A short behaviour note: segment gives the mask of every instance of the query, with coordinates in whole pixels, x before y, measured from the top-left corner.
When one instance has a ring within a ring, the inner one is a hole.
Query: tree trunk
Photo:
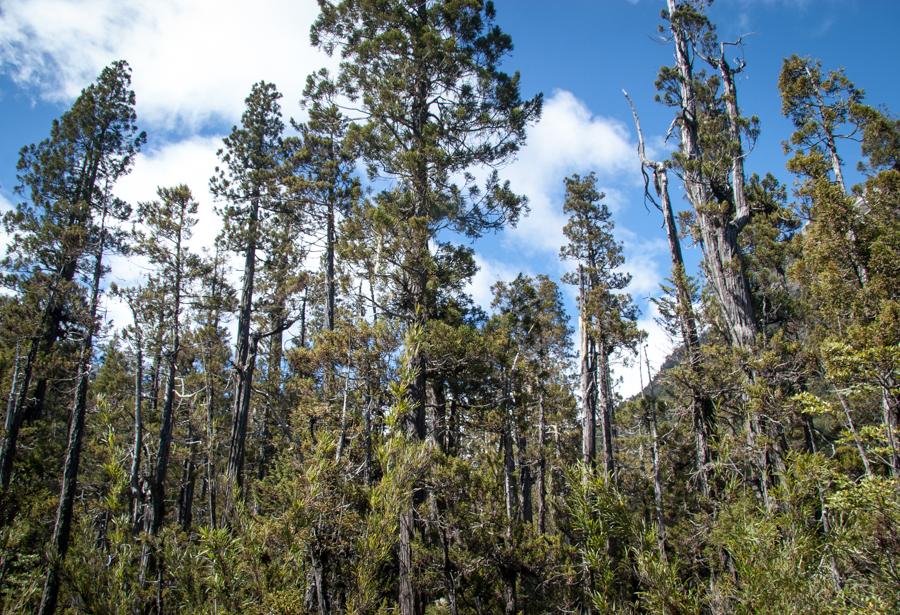
[[[70,420],[60,495],[51,541],[48,568],[39,609],[39,615],[51,615],[56,607],[60,580],[59,576],[60,568],[68,550],[83,438],[87,404],[87,394],[89,385],[93,351],[93,338],[95,334],[101,282],[103,271],[103,258],[106,236],[106,220],[107,210],[105,204],[101,218],[99,241],[95,259],[92,281],[90,305],[86,330],[82,341],[78,366],[79,376]]]
[[[317,611],[319,615],[329,615],[331,612],[326,576],[325,564],[321,555],[314,548],[311,557],[311,561],[317,604]]]
[[[143,425],[142,408],[143,386],[143,368],[142,337],[137,333],[135,344],[136,362],[134,384],[134,435],[129,485],[130,489],[131,514],[133,531],[137,532],[140,528],[141,506],[141,492],[140,479],[141,457],[143,442]],[[135,318],[135,330],[139,326]]]
[[[193,426],[189,418],[188,423],[188,456],[184,462],[179,497],[179,504],[177,521],[183,531],[188,532],[191,526],[193,518],[193,500],[195,487],[196,473],[196,437],[193,430]]]
[[[584,294],[582,291],[582,305],[579,309],[580,386],[582,408],[582,462],[589,468],[594,467],[596,456],[596,419],[594,374],[591,349],[592,345],[588,332],[588,321],[584,313]]]
[[[895,419],[895,414],[891,407],[888,388],[882,387],[882,401],[884,428],[888,445],[890,452],[889,467],[891,475],[895,479],[900,477],[900,454],[896,440],[897,426]]]
[[[609,356],[604,342],[600,341],[595,352],[596,360],[596,375],[598,395],[598,411],[601,421],[601,429],[603,441],[603,469],[609,481],[616,481],[616,471],[614,450],[611,390],[609,384],[610,375]]]
[[[165,502],[164,493],[174,425],[175,383],[177,372],[177,364],[180,352],[180,335],[181,299],[183,278],[182,251],[182,229],[184,225],[186,202],[181,209],[178,234],[175,247],[175,262],[172,322],[172,346],[167,356],[168,368],[163,409],[161,420],[157,458],[151,486],[150,533],[156,535],[163,522]]]
[[[225,505],[230,509],[234,506],[236,499],[240,498],[243,485],[243,467],[255,357],[255,341],[251,342],[251,328],[258,233],[259,205],[259,194],[254,194],[251,198],[250,217],[247,244],[245,251],[244,271],[242,291],[240,300],[235,359],[235,369],[237,378],[228,461],[226,470],[228,497]]]
[[[26,402],[29,383],[37,354],[38,344],[37,339],[32,339],[20,380],[19,353],[19,348],[17,344],[16,359],[8,400],[4,435],[0,451],[0,494],[8,488],[11,479],[13,463],[19,430],[22,424],[23,414],[20,410]]]
[[[417,595],[413,576],[412,543],[414,528],[414,508],[411,500],[407,509],[401,512],[399,527],[399,549],[398,558],[399,568],[398,581],[399,591],[398,600],[401,615],[415,615],[419,614]]]
[[[326,329],[333,332],[335,325],[335,249],[335,219],[333,190],[329,190],[329,196],[327,204],[326,221]]]
[[[843,395],[839,392],[835,391],[844,412],[848,428],[853,438],[862,462],[867,477],[872,477],[873,475],[867,454],[852,420],[849,405]]]
[[[533,523],[532,490],[532,479],[530,466],[527,459],[527,439],[525,435],[521,433],[517,437],[518,464],[522,504],[521,509],[521,519],[523,523],[529,524]]]
[[[675,58],[680,75],[681,103],[680,125],[681,131],[681,150],[685,160],[683,174],[687,195],[697,215],[700,231],[706,271],[722,309],[732,346],[746,348],[752,345],[757,331],[749,285],[746,278],[737,237],[742,227],[749,219],[749,215],[743,216],[741,211],[734,211],[736,203],[730,202],[730,212],[725,216],[714,207],[718,199],[713,195],[711,187],[700,170],[702,158],[698,133],[698,107],[693,85],[693,76],[689,53],[689,43],[680,24],[673,18],[671,29],[675,46]],[[673,17],[677,13],[675,0],[667,0],[669,14]],[[733,202],[735,195],[733,191],[730,197]],[[744,199],[741,190],[739,199]],[[731,218],[736,213],[739,217]]]
[[[546,468],[547,464],[545,451],[546,441],[546,422],[543,391],[541,390],[538,395],[538,444],[539,450],[537,484],[537,523],[538,531],[541,535],[546,532],[546,495],[547,491],[546,478]]]
[[[348,359],[347,372],[345,376],[344,383],[342,400],[339,435],[336,450],[336,460],[340,462],[347,440],[347,415],[350,380],[349,352]]]

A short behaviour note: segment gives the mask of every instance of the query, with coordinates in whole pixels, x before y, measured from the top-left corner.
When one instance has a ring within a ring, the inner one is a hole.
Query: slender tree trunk
[[[867,477],[872,477],[873,475],[867,454],[857,431],[852,420],[849,406],[844,396],[840,392],[835,391],[844,412],[847,424],[855,443]]]
[[[255,363],[255,349],[251,349],[251,327],[258,233],[259,207],[259,194],[254,194],[251,198],[250,217],[247,244],[245,251],[243,285],[240,300],[235,361],[237,380],[228,461],[226,471],[228,496],[226,506],[230,509],[241,495],[243,484],[243,467],[253,374]]]
[[[333,190],[329,190],[329,196],[327,204],[326,221],[326,329],[333,332],[335,325],[335,284],[335,223],[334,200]]]
[[[207,440],[206,453],[206,475],[208,518],[210,528],[215,528],[217,521],[217,501],[218,483],[216,473],[216,427],[215,404],[216,397],[215,384],[215,376],[212,370],[213,340],[207,340],[207,345],[205,349],[204,368],[206,395],[206,436]],[[211,288],[211,298],[216,301],[220,285],[218,266],[219,262],[219,253],[217,249],[214,263],[213,278]],[[220,312],[218,307],[210,307],[207,320],[211,325],[211,333],[217,336],[220,322]]]
[[[884,428],[889,449],[890,449],[890,461],[889,465],[891,476],[896,479],[900,476],[900,454],[896,440],[897,426],[895,419],[895,414],[891,407],[888,388],[882,387],[882,401]]]
[[[595,395],[596,391],[591,349],[592,345],[588,331],[588,321],[585,315],[583,280],[582,281],[581,305],[579,309],[580,388],[582,407],[582,462],[589,468],[594,467],[596,456],[596,418]]]
[[[142,338],[138,332],[135,341],[135,354],[134,403],[134,434],[131,466],[130,471],[130,494],[131,514],[133,531],[137,532],[140,528],[141,504],[142,499],[140,481],[141,456],[143,444],[143,419],[142,415],[143,387],[143,365]],[[137,332],[139,326],[135,318],[135,328]]]
[[[347,372],[345,376],[344,383],[342,401],[340,423],[340,429],[336,452],[336,460],[340,461],[347,441],[347,415],[350,380],[349,352],[348,354],[348,361]]]
[[[216,462],[215,458],[216,446],[215,413],[214,402],[215,398],[213,386],[213,375],[207,371],[206,378],[207,395],[206,400],[206,433],[207,439],[206,464],[207,502],[209,527],[216,528],[217,513],[216,515],[217,496]]]
[[[659,455],[659,447],[657,429],[656,400],[647,398],[644,392],[643,382],[641,382],[642,389],[641,396],[646,412],[645,418],[651,437],[651,458],[654,489],[654,507],[656,515],[657,529],[657,540],[660,557],[663,562],[667,561],[666,550],[666,530],[663,507],[662,488]],[[648,386],[652,381],[652,374],[645,346],[644,355],[648,378]],[[640,365],[640,357],[638,359]]]
[[[609,385],[609,355],[602,339],[599,343],[595,353],[596,359],[596,375],[598,395],[598,412],[600,419],[603,444],[603,468],[608,480],[616,481],[616,469],[614,451],[611,389]]]
[[[105,204],[101,217],[100,232],[93,273],[88,321],[81,345],[78,366],[79,374],[70,421],[60,494],[51,540],[47,574],[42,595],[39,611],[39,615],[50,615],[55,612],[60,582],[59,573],[69,545],[75,495],[77,483],[87,407],[87,398],[93,353],[93,338],[96,331],[101,279],[103,272],[103,259],[106,237],[106,223],[107,210]]]
[[[11,479],[14,455],[19,431],[21,427],[23,415],[18,409],[24,406],[25,400],[34,363],[36,359],[38,344],[37,339],[32,339],[20,380],[20,348],[17,343],[14,370],[8,400],[4,436],[0,450],[0,493],[5,492]]]
[[[531,469],[527,459],[527,438],[524,434],[520,433],[517,439],[518,462],[521,496],[522,500],[521,515],[522,522],[528,524],[533,523],[532,490],[532,480]]]
[[[743,348],[751,347],[757,332],[749,285],[746,278],[737,237],[743,225],[749,221],[749,215],[743,216],[741,211],[730,212],[726,217],[709,206],[716,201],[709,184],[700,171],[702,156],[698,135],[699,127],[698,105],[693,86],[693,74],[689,52],[690,47],[684,31],[677,19],[673,19],[671,29],[675,46],[675,58],[680,75],[681,101],[680,125],[682,154],[685,158],[684,181],[689,200],[697,214],[704,253],[704,262],[709,280],[721,305],[732,345]],[[673,16],[677,13],[676,0],[667,0],[669,15]],[[743,191],[737,198],[743,201]],[[731,218],[732,213],[738,214],[736,218]],[[736,199],[733,191],[730,199]],[[732,210],[736,204],[731,202]],[[736,156],[744,155],[739,151]]]
[[[182,478],[179,495],[179,504],[177,521],[183,531],[188,532],[191,526],[193,518],[193,504],[196,476],[196,436],[193,429],[193,425],[189,417],[188,422],[188,456],[185,460],[183,465]]]
[[[174,423],[175,389],[178,362],[180,351],[180,324],[183,275],[182,232],[187,204],[183,203],[181,209],[179,228],[175,246],[173,307],[171,324],[172,328],[172,346],[167,356],[168,368],[163,409],[161,420],[157,458],[151,486],[150,533],[155,535],[161,527],[165,511],[165,482],[168,466]]]
[[[538,448],[539,446],[537,485],[537,525],[538,531],[541,535],[546,532],[546,495],[547,491],[546,480],[546,456],[545,452],[546,442],[546,422],[543,391],[541,386],[539,385],[540,390],[538,394]]]

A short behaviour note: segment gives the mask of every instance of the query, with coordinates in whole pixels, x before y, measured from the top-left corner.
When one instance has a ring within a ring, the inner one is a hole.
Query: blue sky
[[[153,198],[156,186],[187,182],[199,199],[207,221],[196,232],[195,247],[207,245],[216,233],[207,186],[221,138],[237,120],[250,85],[261,78],[275,82],[283,93],[285,115],[299,115],[297,102],[306,74],[324,64],[335,64],[308,45],[308,29],[317,12],[314,0],[262,0],[252,3],[231,0],[17,0],[0,8],[0,208],[14,202],[15,168],[19,147],[46,137],[50,123],[108,62],[122,57],[132,63],[140,122],[151,138],[134,171],[118,188],[120,195],[132,201]],[[531,202],[532,214],[516,228],[474,243],[481,269],[471,288],[479,302],[489,302],[489,285],[521,271],[559,276],[564,269],[557,258],[561,236],[562,179],[570,173],[596,171],[612,209],[634,280],[631,290],[643,310],[641,325],[650,331],[650,358],[658,366],[670,345],[654,322],[647,301],[667,274],[668,263],[658,215],[645,209],[630,113],[620,92],[625,87],[636,101],[648,141],[660,152],[672,112],[653,102],[653,82],[659,65],[671,62],[671,48],[657,38],[663,0],[495,0],[499,25],[513,37],[515,50],[505,63],[509,70],[521,70],[523,95],[544,92],[545,112],[542,121],[530,130],[528,145],[503,173]],[[746,35],[743,53],[748,65],[737,84],[742,112],[760,116],[762,134],[747,164],[749,172],[772,172],[788,183],[781,143],[791,130],[781,113],[776,84],[782,58],[793,53],[820,58],[826,68],[845,67],[849,78],[866,91],[868,103],[897,110],[900,6],[897,0],[716,0],[709,13],[723,41]],[[623,394],[638,390],[637,370],[620,367]],[[136,271],[128,262],[117,262],[111,276],[127,284]],[[699,251],[691,249],[688,257],[696,264]]]

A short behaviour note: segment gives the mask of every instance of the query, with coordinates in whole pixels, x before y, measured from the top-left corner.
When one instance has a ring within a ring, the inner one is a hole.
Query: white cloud
[[[466,291],[473,297],[475,304],[486,310],[490,310],[493,295],[491,288],[497,281],[512,281],[522,270],[497,260],[489,259],[476,253],[475,260],[478,267],[478,271],[469,283]]]
[[[76,96],[109,62],[123,58],[131,64],[140,120],[168,128],[195,127],[209,120],[237,121],[252,83],[262,79],[275,83],[286,98],[284,105],[289,111],[298,100],[307,75],[324,65],[334,66],[337,62],[309,46],[308,30],[319,11],[314,0],[260,0],[253,2],[234,0],[21,0],[5,3],[0,14],[0,65],[21,85],[36,86],[44,99],[66,101]]]
[[[198,203],[198,221],[190,242],[191,249],[199,253],[202,248],[212,248],[216,236],[221,228],[221,221],[214,211],[213,197],[209,190],[209,181],[218,162],[216,152],[222,143],[221,137],[203,137],[198,136],[144,151],[137,156],[133,170],[117,184],[115,191],[118,196],[133,204],[157,199],[157,188],[185,184],[190,188],[195,199]]]
[[[563,179],[572,173],[586,174],[592,171],[597,172],[600,185],[625,177],[639,178],[639,168],[636,162],[636,147],[632,142],[626,128],[616,120],[592,114],[585,104],[568,91],[556,90],[545,102],[541,120],[528,131],[526,146],[521,150],[517,159],[503,173],[517,191],[525,194],[529,198],[530,214],[508,233],[508,238],[528,250],[549,252],[556,254],[565,241],[562,231],[565,220],[562,211]],[[621,192],[613,187],[603,188],[608,193],[612,208],[621,207]]]

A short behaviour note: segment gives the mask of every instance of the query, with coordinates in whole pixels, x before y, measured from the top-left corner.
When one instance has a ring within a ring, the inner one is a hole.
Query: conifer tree
[[[583,459],[586,465],[593,465],[595,441],[594,427],[596,419],[595,412],[599,415],[603,448],[603,470],[610,479],[615,478],[615,464],[612,417],[614,403],[609,359],[617,349],[634,345],[636,309],[628,295],[620,292],[630,283],[630,275],[618,271],[624,260],[621,246],[612,235],[613,225],[610,212],[603,201],[604,195],[596,189],[596,177],[593,173],[583,178],[577,174],[565,179],[566,193],[563,210],[570,218],[563,230],[569,243],[561,248],[560,257],[575,262],[577,269],[563,276],[565,281],[578,287],[581,335],[581,387],[583,418]]]
[[[260,336],[260,331],[252,331],[256,285],[257,253],[265,235],[268,216],[272,209],[283,202],[283,177],[287,169],[285,165],[286,155],[282,133],[284,128],[278,100],[282,97],[273,84],[260,82],[255,84],[246,100],[246,107],[240,128],[235,126],[219,152],[224,168],[216,168],[216,175],[210,180],[210,189],[215,197],[227,203],[222,210],[229,246],[243,254],[242,288],[239,301],[236,349],[234,357],[235,381],[234,403],[226,478],[227,497],[225,506],[232,506],[243,485],[243,472],[252,387]]]
[[[362,142],[363,154],[372,174],[384,174],[398,183],[381,216],[392,218],[395,227],[407,229],[401,256],[404,320],[424,327],[435,310],[428,299],[433,264],[428,243],[440,229],[451,228],[474,237],[517,219],[524,202],[492,173],[482,191],[475,185],[469,169],[479,165],[494,166],[510,158],[524,141],[526,125],[538,117],[542,99],[521,100],[517,75],[509,76],[497,66],[511,48],[510,38],[493,25],[494,4],[475,0],[462,3],[394,0],[375,4],[364,0],[320,1],[321,15],[312,28],[312,41],[330,53],[339,48],[342,60],[337,82],[339,90],[350,97],[367,121],[353,128],[352,134]],[[428,358],[421,354],[410,359],[417,376],[409,392],[413,401],[405,429],[414,437],[424,440]],[[408,567],[413,527],[411,511],[401,522],[400,611],[406,615],[422,612]],[[464,185],[454,183],[454,177],[465,172]]]
[[[724,45],[716,55],[715,29],[702,12],[700,2],[667,0],[667,17],[675,51],[676,67],[663,67],[656,82],[663,102],[678,109],[677,121],[680,137],[680,150],[674,161],[683,174],[686,194],[696,214],[698,232],[703,250],[705,272],[721,308],[730,342],[736,348],[748,348],[754,343],[757,327],[749,286],[744,271],[738,236],[750,219],[750,212],[744,193],[742,133],[752,133],[752,125],[740,116],[737,109],[737,96],[733,81],[734,72],[725,60]],[[725,91],[720,95],[718,91],[719,82],[695,70],[695,58],[714,58],[715,67],[724,73]]]
[[[93,207],[100,210],[94,213],[95,221],[85,229],[86,251],[93,255],[87,311],[82,317],[76,377],[77,381],[72,403],[58,505],[54,522],[48,557],[47,571],[39,611],[42,615],[53,613],[56,607],[60,581],[60,568],[69,548],[75,500],[83,445],[94,352],[94,341],[100,327],[99,316],[99,304],[101,297],[101,282],[107,269],[104,259],[110,252],[127,250],[124,235],[116,230],[116,222],[122,222],[131,215],[131,207],[111,193],[112,185],[107,183],[95,196]]]
[[[137,235],[136,252],[146,257],[160,281],[158,291],[162,293],[167,327],[164,337],[166,344],[164,353],[166,363],[164,393],[156,458],[149,482],[149,504],[147,527],[152,535],[158,532],[164,519],[165,485],[172,443],[176,404],[176,381],[182,349],[184,306],[197,273],[198,259],[189,252],[187,245],[197,220],[198,205],[187,186],[181,185],[170,188],[159,188],[159,201],[139,203],[138,212],[143,228]]]
[[[5,230],[12,237],[4,267],[14,273],[5,281],[25,297],[34,296],[33,330],[24,346],[28,348],[18,380],[18,397],[10,407],[6,419],[6,428],[0,450],[0,490],[6,490],[11,478],[19,430],[24,419],[41,415],[48,390],[48,377],[41,372],[32,388],[32,380],[40,363],[46,362],[58,339],[64,335],[66,321],[71,321],[81,301],[75,277],[87,257],[93,264],[93,229],[104,206],[110,207],[109,192],[116,181],[130,171],[135,156],[147,138],[137,127],[130,68],[125,61],[117,61],[103,70],[95,83],[85,88],[69,110],[53,123],[49,138],[25,147],[20,151],[18,192],[28,199],[4,217]]]

